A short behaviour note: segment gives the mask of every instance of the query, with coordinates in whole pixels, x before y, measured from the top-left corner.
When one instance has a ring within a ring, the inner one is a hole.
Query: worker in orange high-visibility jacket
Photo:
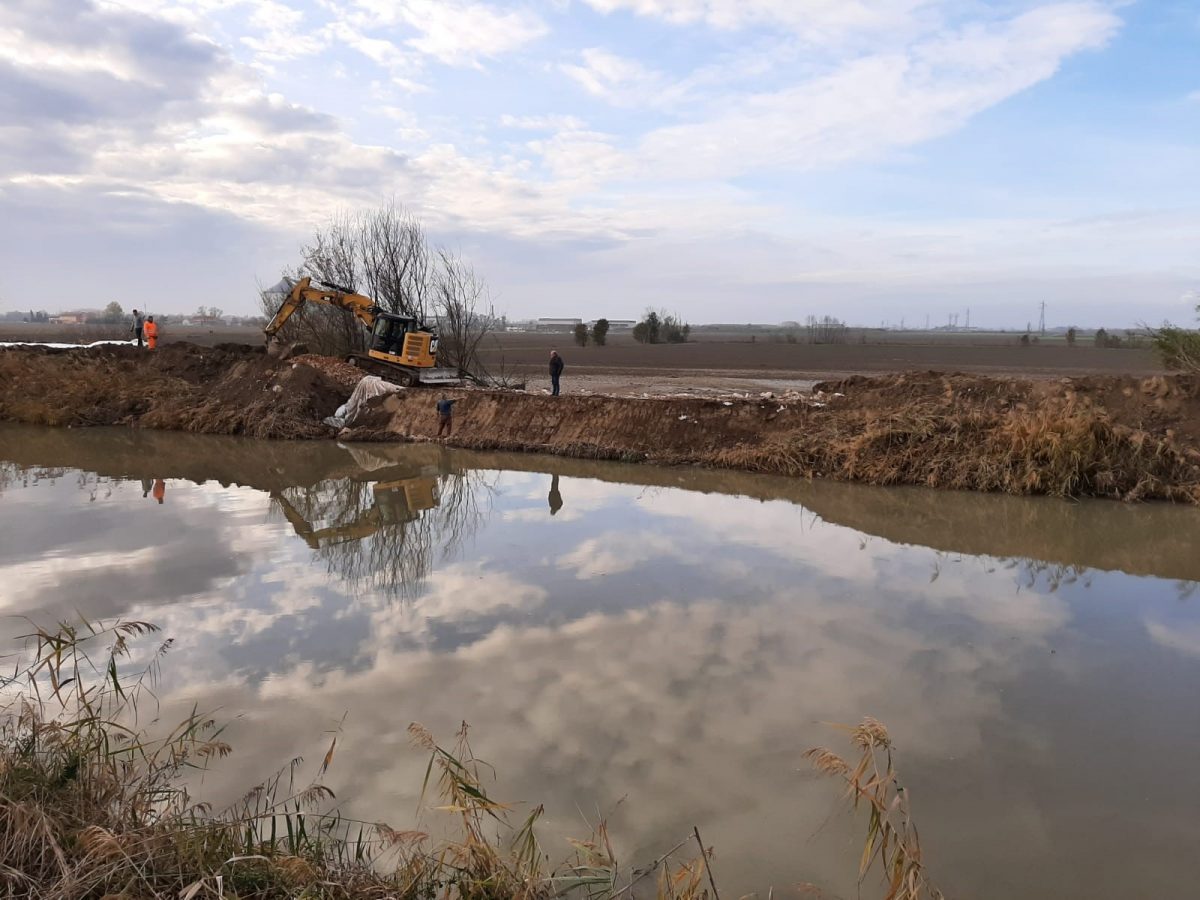
[[[146,338],[148,349],[155,350],[157,346],[158,338],[158,327],[151,315],[145,321],[143,328],[144,337]]]
[[[165,483],[163,479],[155,479],[152,491],[152,494],[157,503],[161,505],[164,503],[165,491]]]

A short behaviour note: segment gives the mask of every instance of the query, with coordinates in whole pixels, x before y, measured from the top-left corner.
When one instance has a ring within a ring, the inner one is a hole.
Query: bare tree
[[[845,343],[848,329],[845,323],[835,317],[827,316],[819,318],[811,315],[806,318],[806,328],[808,344],[822,344]]]
[[[284,275],[293,279],[306,275],[323,284],[369,296],[381,309],[429,324],[432,317],[437,319],[439,336],[439,362],[481,382],[486,376],[479,359],[479,347],[493,327],[487,285],[461,257],[445,249],[432,248],[418,219],[392,199],[377,208],[334,215],[302,249],[303,263],[295,272]],[[341,310],[306,304],[284,326],[283,340],[304,342],[315,352],[336,356],[365,349],[368,337],[359,322]],[[263,312],[270,318],[284,298],[264,295]]]
[[[492,317],[486,284],[462,258],[443,248],[437,252],[437,269],[434,293],[434,307],[438,319],[439,353],[445,364],[456,368],[463,374],[481,382],[487,377],[479,358],[479,347],[492,330]],[[482,308],[488,303],[488,311]]]
[[[325,225],[317,230],[312,243],[301,248],[303,260],[300,273],[309,275],[318,281],[354,291],[363,274],[358,252],[359,243],[357,217],[347,212],[343,211],[334,214]]]
[[[434,259],[422,226],[413,215],[392,200],[377,209],[365,211],[359,214],[356,224],[357,252],[365,290],[382,307],[389,311],[426,321],[429,301],[435,285]]]

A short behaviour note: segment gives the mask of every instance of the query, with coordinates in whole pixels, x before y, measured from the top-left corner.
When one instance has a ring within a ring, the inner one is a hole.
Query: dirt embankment
[[[1022,494],[1086,495],[1200,501],[1200,379],[1185,377],[1091,377],[1048,382],[928,373],[856,378],[818,386],[816,393],[736,399],[561,397],[498,391],[413,389],[381,400],[343,438],[363,440],[430,440],[436,437],[435,399],[442,394],[456,397],[454,445],[477,449],[542,452],[564,456],[706,466],[881,484],[909,484]],[[353,374],[315,359],[279,363],[250,348],[174,345],[152,354],[122,347],[56,352],[37,349],[0,350],[0,419],[48,425],[135,425],[141,427],[271,438],[301,438],[333,435],[321,422],[347,397]]]
[[[1200,379],[1184,377],[1094,377],[1054,382],[992,379],[980,376],[911,373],[877,378],[857,377],[816,386],[813,394],[736,400],[664,398],[550,397],[494,392],[447,392],[456,397],[454,444],[477,449],[534,451],[570,456],[713,466],[795,476],[1024,494],[1174,499],[1200,503]],[[361,440],[432,439],[438,425],[429,395],[409,392],[387,398],[347,436]]]
[[[127,425],[201,433],[235,434],[267,438],[307,438],[328,436],[329,430],[320,422],[342,403],[349,391],[330,376],[307,365],[275,362],[260,349],[233,344],[207,348],[175,343],[153,352],[118,346],[104,346],[80,350],[56,350],[26,347],[0,350],[0,419],[53,426]]]

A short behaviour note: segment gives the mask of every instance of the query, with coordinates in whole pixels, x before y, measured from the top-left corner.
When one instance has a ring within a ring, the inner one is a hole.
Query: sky
[[[176,0],[5,0],[0,5],[0,309],[100,307],[111,300],[159,312],[186,312],[203,303],[242,315],[257,311],[257,290],[300,261],[300,245],[329,216],[396,200],[422,219],[433,239],[466,256],[488,283],[495,309],[510,316],[633,317],[653,305],[697,322],[778,322],[832,314],[856,324],[942,324],[970,308],[972,325],[1025,327],[1045,301],[1047,324],[1080,326],[1193,321],[1200,290],[1200,9],[1195,0],[537,0]]]

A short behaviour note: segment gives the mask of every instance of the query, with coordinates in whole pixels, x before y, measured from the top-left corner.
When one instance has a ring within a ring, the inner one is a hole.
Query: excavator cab
[[[369,358],[396,365],[424,370],[433,368],[436,364],[437,346],[437,337],[432,331],[424,327],[417,319],[379,311],[372,326],[368,354]]]
[[[376,319],[371,334],[369,350],[391,355],[402,355],[404,338],[415,325],[413,320],[380,313]]]

